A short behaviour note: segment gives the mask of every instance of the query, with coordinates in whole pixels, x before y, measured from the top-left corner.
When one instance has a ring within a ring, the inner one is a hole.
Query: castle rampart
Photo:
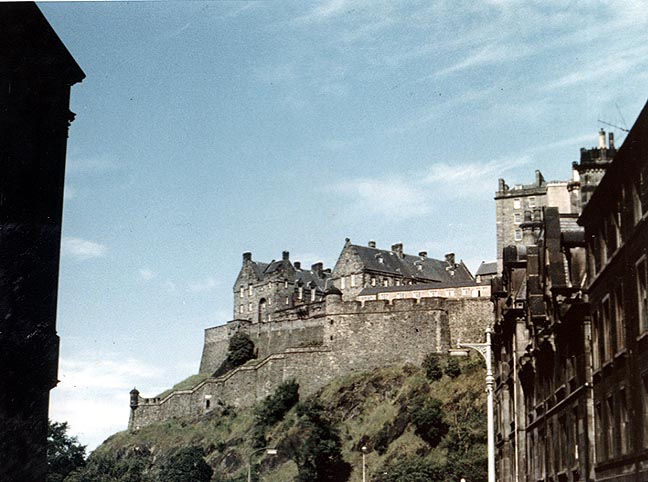
[[[270,394],[284,381],[294,379],[299,383],[301,396],[307,396],[335,378],[355,372],[370,370],[387,365],[409,363],[420,364],[427,353],[434,352],[445,353],[459,338],[463,341],[480,341],[487,321],[491,315],[491,305],[488,299],[455,299],[439,298],[382,300],[361,302],[357,301],[342,301],[340,294],[331,294],[321,303],[309,306],[309,312],[306,316],[297,309],[286,311],[277,322],[255,323],[245,320],[237,320],[205,330],[205,343],[201,363],[201,372],[207,373],[215,371],[226,356],[229,338],[239,330],[249,334],[258,352],[258,359],[217,378],[208,378],[190,390],[174,391],[163,399],[146,399],[138,396],[131,412],[130,428],[137,428],[153,422],[175,417],[200,415],[221,405],[248,406]]]

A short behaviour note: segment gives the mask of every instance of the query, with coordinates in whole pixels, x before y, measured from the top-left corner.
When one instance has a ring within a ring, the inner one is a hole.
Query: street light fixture
[[[486,330],[486,343],[458,343],[458,349],[450,349],[450,355],[455,356],[468,356],[468,349],[472,349],[478,352],[484,359],[486,363],[486,376],[485,380],[486,384],[487,400],[487,414],[488,454],[488,482],[495,482],[495,457],[494,434],[494,416],[493,409],[494,387],[494,378],[492,368],[492,348],[491,337],[492,331],[489,325]]]
[[[366,456],[367,450],[368,450],[366,446],[361,447],[362,453],[362,482],[366,482]]]
[[[252,481],[252,460],[253,456],[264,451],[265,451],[267,455],[277,455],[278,452],[276,448],[268,447],[264,447],[266,448],[261,448],[254,451],[249,455],[248,462],[248,468],[247,481],[250,482]]]

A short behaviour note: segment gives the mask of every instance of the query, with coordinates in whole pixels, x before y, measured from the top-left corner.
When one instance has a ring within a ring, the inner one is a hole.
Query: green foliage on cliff
[[[475,482],[486,481],[486,441],[484,369],[477,356],[461,360],[458,374],[451,376],[443,368],[447,362],[442,357],[442,375],[435,381],[427,380],[425,368],[410,365],[386,368],[337,380],[320,390],[316,395],[285,411],[291,399],[288,389],[275,399],[277,411],[269,407],[267,400],[249,409],[220,408],[195,418],[174,419],[145,427],[135,433],[122,432],[114,435],[90,455],[86,468],[67,478],[67,482],[149,482],[158,480],[163,461],[182,447],[198,447],[208,465],[213,469],[212,482],[244,481],[249,457],[252,451],[259,414],[264,412],[273,423],[264,428],[264,443],[279,450],[276,456],[259,454],[254,457],[255,469],[260,481],[279,480],[287,482],[326,480],[326,466],[336,466],[339,475],[351,472],[349,480],[360,480],[363,445],[369,449],[366,457],[369,480],[380,482],[409,482],[465,479]]]
[[[259,404],[255,410],[255,421],[253,442],[252,444],[254,448],[260,448],[268,444],[265,436],[267,429],[273,426],[284,418],[286,414],[299,400],[299,386],[294,379],[281,384],[274,393],[268,396]]]
[[[185,447],[180,449],[163,462],[160,469],[158,478],[159,482],[210,482],[214,470],[206,463],[203,457],[202,450],[196,447]]]
[[[255,358],[255,346],[249,335],[243,332],[238,332],[230,338],[228,348],[228,353],[226,358],[218,369],[214,372],[213,376],[217,377],[223,375],[237,367],[246,363],[246,362]]]
[[[47,447],[48,472],[47,477],[47,482],[62,482],[72,471],[85,465],[85,446],[79,444],[77,438],[72,436],[68,435],[68,424],[50,421],[48,426]]]

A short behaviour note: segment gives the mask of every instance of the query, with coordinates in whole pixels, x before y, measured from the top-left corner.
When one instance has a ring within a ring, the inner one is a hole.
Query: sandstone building
[[[66,149],[69,123],[75,118],[69,109],[71,86],[84,78],[84,74],[34,3],[1,3],[0,8],[0,42],[2,57],[0,68],[0,163],[2,170],[0,177],[0,373],[0,480],[19,482],[38,482],[46,480],[46,441],[48,422],[49,392],[57,383],[59,340],[56,331],[56,310]]]
[[[572,212],[556,207],[547,207],[536,213],[526,212],[520,226],[522,237],[519,243],[503,248],[502,275],[491,282],[495,307],[495,343],[497,415],[496,431],[500,481],[648,481],[648,349],[644,344],[648,330],[648,298],[646,262],[648,247],[648,229],[646,222],[648,203],[648,103],[617,153],[612,135],[607,146],[601,131],[599,148],[582,149],[580,163],[574,163],[574,177],[567,185]]]
[[[244,253],[241,269],[233,287],[234,319],[226,324],[206,329],[200,370],[205,379],[189,390],[171,392],[162,398],[142,398],[136,390],[131,393],[131,430],[169,417],[198,415],[225,405],[251,405],[274,391],[284,381],[296,378],[302,395],[308,396],[336,377],[392,364],[421,363],[425,355],[431,352],[445,353],[456,340],[479,340],[492,311],[489,299],[490,285],[477,283],[463,263],[448,255],[442,260],[431,258],[424,253],[414,256],[403,253],[402,244],[393,245],[391,250],[378,249],[373,242],[366,246],[357,246],[347,240],[333,271],[318,263],[305,270],[298,261],[291,262],[289,252],[283,252],[280,261],[261,262],[253,260],[251,253]],[[212,376],[227,356],[230,337],[239,332],[247,333],[255,345],[256,359],[221,376]]]

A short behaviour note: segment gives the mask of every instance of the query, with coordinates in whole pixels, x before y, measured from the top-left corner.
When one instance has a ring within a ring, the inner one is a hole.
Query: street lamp
[[[494,418],[493,407],[494,385],[494,378],[492,368],[492,364],[491,337],[492,331],[489,325],[486,330],[486,343],[458,343],[458,349],[454,349],[450,350],[450,355],[455,356],[468,356],[468,349],[472,349],[476,351],[483,357],[486,362],[486,376],[485,380],[486,384],[487,400],[487,414],[488,452],[488,482],[495,482],[495,458],[494,435]]]
[[[361,448],[362,452],[362,482],[366,482],[366,458],[367,448],[368,447],[364,446]]]
[[[252,481],[252,457],[258,453],[265,451],[267,455],[277,455],[277,449],[269,447],[264,447],[266,448],[261,448],[254,451],[249,455],[248,464],[248,468],[247,481],[250,482]]]

